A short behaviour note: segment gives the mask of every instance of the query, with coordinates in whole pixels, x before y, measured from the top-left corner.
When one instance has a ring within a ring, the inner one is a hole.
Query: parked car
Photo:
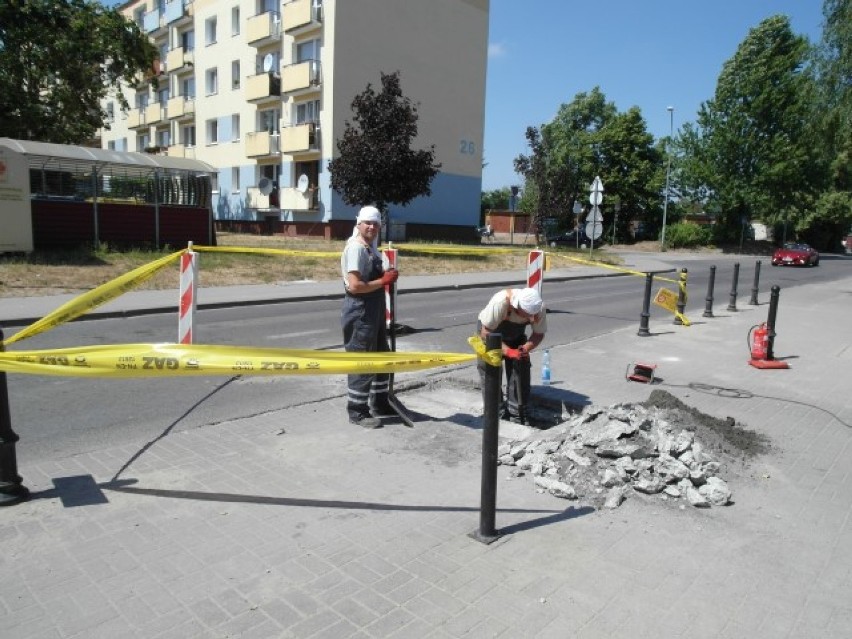
[[[771,262],[773,266],[787,265],[794,266],[818,266],[820,257],[818,252],[807,244],[801,243],[787,243],[781,248],[775,250]]]
[[[578,236],[578,231],[574,230],[571,231],[557,233],[546,236],[546,244],[551,247],[563,246],[574,247],[585,245],[589,246],[591,241],[581,229]]]

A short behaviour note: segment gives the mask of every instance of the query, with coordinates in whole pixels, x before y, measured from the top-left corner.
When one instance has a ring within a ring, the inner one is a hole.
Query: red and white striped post
[[[198,254],[192,251],[192,242],[188,242],[188,249],[181,255],[180,264],[180,284],[178,340],[179,344],[193,344],[194,316],[196,308],[196,295],[198,267]]]
[[[544,267],[544,252],[540,250],[533,250],[529,252],[527,275],[527,288],[534,288],[541,296],[542,288],[543,275]]]
[[[385,313],[386,327],[390,329],[395,319],[394,314],[395,314],[396,298],[395,300],[396,289],[391,285],[384,285],[385,297]],[[383,250],[385,265],[385,269],[397,269],[397,257],[398,250],[392,247],[390,242],[387,248]],[[393,294],[394,298],[390,298]]]

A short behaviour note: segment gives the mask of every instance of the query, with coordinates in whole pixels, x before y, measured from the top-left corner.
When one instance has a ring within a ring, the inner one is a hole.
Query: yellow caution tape
[[[65,376],[128,378],[145,377],[239,375],[299,375],[385,373],[409,372],[475,361],[475,354],[422,352],[344,352],[297,349],[278,349],[212,345],[152,344],[121,344],[117,345],[98,345],[39,351],[0,352],[0,370],[10,373]]]
[[[610,264],[598,261],[584,259],[567,256],[562,256],[571,261],[597,267],[605,268],[637,276],[646,277],[647,273]],[[658,281],[662,281],[674,283],[678,283],[678,280],[662,277],[655,274],[654,279]]]
[[[486,350],[486,345],[480,336],[475,335],[468,338],[468,342],[479,357],[486,361],[486,363],[492,366],[500,366],[502,362],[502,349],[496,349],[489,351]]]
[[[295,255],[309,257],[340,257],[340,251],[312,251],[289,249],[263,248],[249,247],[219,247],[203,246],[193,245],[193,250],[199,252],[240,253],[282,256],[293,256]]]
[[[87,312],[112,300],[151,278],[159,270],[177,260],[186,251],[184,249],[139,267],[69,301],[39,320],[2,342],[3,346],[44,332],[64,323],[71,321]]]

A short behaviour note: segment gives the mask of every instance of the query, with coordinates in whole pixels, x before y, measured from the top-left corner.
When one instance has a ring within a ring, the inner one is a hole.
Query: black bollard
[[[771,288],[769,308],[767,322],[768,337],[767,356],[768,361],[774,360],[774,340],[776,335],[775,328],[777,309],[780,293],[780,287],[774,284]]]
[[[732,288],[730,294],[729,304],[727,308],[728,311],[736,311],[737,290],[739,271],[740,265],[738,262],[734,264],[733,278],[732,283]]]
[[[497,477],[497,458],[499,431],[499,412],[501,400],[502,361],[496,366],[486,364],[483,379],[483,429],[482,452],[480,524],[478,530],[471,533],[471,537],[483,543],[490,544],[499,537],[495,526]],[[488,333],[485,343],[486,351],[501,350],[502,337],[501,333]]]
[[[12,431],[6,372],[0,372],[0,506],[11,505],[24,501],[29,497],[29,493],[17,471],[16,444],[20,437]],[[4,339],[3,332],[0,328],[0,353],[5,350],[2,343]]]
[[[708,283],[707,294],[705,300],[705,309],[703,313],[703,317],[714,317],[713,310],[712,311],[713,306],[714,286],[715,282],[716,266],[713,264],[710,268],[710,274]]]
[[[682,325],[683,323],[681,318],[685,310],[685,306],[687,298],[686,290],[687,280],[687,269],[682,267],[679,279],[679,284],[678,297],[676,305],[677,311],[673,323],[676,325]]]
[[[640,318],[640,327],[638,333],[639,336],[650,336],[649,326],[650,308],[651,292],[653,281],[653,273],[649,272],[646,273],[646,277],[642,312]]]
[[[751,293],[751,297],[749,303],[751,305],[758,305],[758,294],[759,280],[761,265],[761,261],[757,259],[755,266],[754,278]]]

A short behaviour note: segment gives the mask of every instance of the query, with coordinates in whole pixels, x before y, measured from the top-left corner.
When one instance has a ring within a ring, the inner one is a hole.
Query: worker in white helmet
[[[398,273],[395,269],[384,270],[378,244],[381,227],[381,214],[375,206],[365,206],[360,209],[352,235],[348,240],[341,256],[341,269],[344,283],[345,295],[341,318],[345,351],[351,352],[386,352],[390,350],[386,331],[384,287],[397,281]],[[378,417],[396,415],[388,401],[390,374],[348,374],[347,410],[351,422],[369,429],[380,428],[382,424]]]
[[[477,330],[484,341],[489,333],[500,333],[506,374],[506,398],[501,417],[523,422],[525,418],[520,408],[528,406],[531,386],[529,353],[541,343],[547,330],[546,311],[541,297],[537,290],[532,288],[515,289],[511,288],[496,292],[478,316]],[[477,364],[483,377],[486,364],[481,358]],[[531,327],[531,334],[527,336],[527,326]]]

